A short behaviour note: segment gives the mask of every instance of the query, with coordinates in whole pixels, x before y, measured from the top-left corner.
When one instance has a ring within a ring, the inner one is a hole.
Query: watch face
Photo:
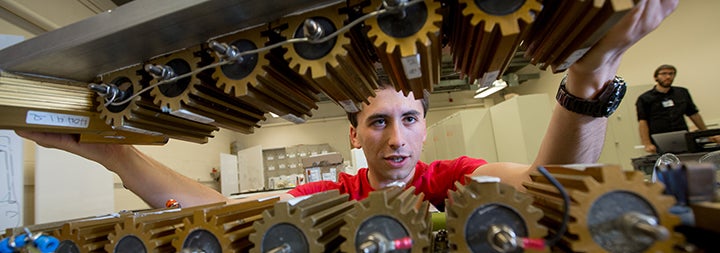
[[[606,108],[606,117],[610,115],[617,109],[621,102],[625,94],[627,89],[626,85],[622,84],[614,83],[614,87],[610,99],[608,100],[608,104]]]

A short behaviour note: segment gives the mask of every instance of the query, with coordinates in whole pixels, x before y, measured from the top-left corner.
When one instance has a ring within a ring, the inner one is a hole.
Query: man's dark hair
[[[654,73],[654,77],[657,77],[660,71],[666,69],[672,69],[677,75],[677,69],[672,65],[667,64],[663,64],[656,69]]]
[[[427,90],[423,90],[423,96],[420,100],[423,107],[423,119],[426,115],[429,107],[429,98],[430,94]],[[353,127],[357,127],[358,125],[357,115],[359,112],[352,113],[348,112],[346,113],[347,117]],[[381,83],[378,88],[379,90],[390,89],[395,89],[394,86],[387,81],[381,81]]]

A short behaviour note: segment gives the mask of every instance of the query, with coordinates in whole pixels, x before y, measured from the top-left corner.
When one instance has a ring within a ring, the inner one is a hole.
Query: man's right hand
[[[73,134],[51,133],[15,130],[15,133],[22,137],[35,142],[39,145],[48,148],[54,148],[62,150],[81,156],[85,158],[99,163],[107,167],[112,160],[122,149],[127,148],[127,145],[115,144],[100,144],[82,143],[78,142],[78,136]]]

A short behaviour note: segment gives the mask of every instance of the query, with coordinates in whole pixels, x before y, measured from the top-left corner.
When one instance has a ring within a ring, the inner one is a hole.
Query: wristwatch
[[[585,99],[577,97],[569,93],[566,88],[566,81],[567,75],[562,80],[556,96],[556,98],[559,104],[568,110],[584,115],[595,117],[608,117],[617,109],[626,92],[626,85],[624,80],[620,77],[616,76],[611,80],[607,82],[598,96],[594,99]]]

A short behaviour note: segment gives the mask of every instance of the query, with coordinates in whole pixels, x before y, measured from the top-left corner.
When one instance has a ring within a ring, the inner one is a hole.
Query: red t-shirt
[[[406,187],[415,186],[415,194],[423,193],[425,199],[440,209],[444,206],[444,201],[447,197],[448,190],[456,190],[454,183],[458,181],[464,184],[464,176],[471,173],[478,167],[488,163],[484,160],[471,158],[465,156],[461,156],[453,160],[439,160],[428,164],[418,161],[415,168],[415,173],[412,180]],[[290,194],[296,197],[332,190],[338,189],[341,194],[349,194],[351,200],[361,200],[367,197],[370,192],[374,190],[370,185],[367,175],[367,168],[362,168],[354,175],[344,173],[340,173],[337,182],[327,181],[321,181],[308,183],[296,187],[288,192]]]

